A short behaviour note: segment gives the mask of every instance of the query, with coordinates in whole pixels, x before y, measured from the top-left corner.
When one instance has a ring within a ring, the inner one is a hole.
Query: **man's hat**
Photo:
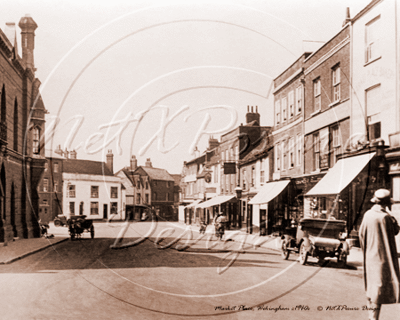
[[[371,202],[376,203],[380,203],[385,201],[392,202],[392,200],[390,197],[390,191],[386,189],[379,189],[374,193],[374,197],[371,200]]]

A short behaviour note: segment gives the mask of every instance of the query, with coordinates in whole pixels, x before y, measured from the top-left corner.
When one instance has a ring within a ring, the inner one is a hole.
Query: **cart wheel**
[[[75,238],[75,234],[73,233],[70,234],[71,241],[73,241]]]
[[[282,241],[281,249],[281,251],[282,249],[281,254],[284,260],[287,260],[289,258],[290,252],[287,248],[287,241],[285,240]]]
[[[344,268],[346,267],[347,263],[347,254],[345,252],[341,252],[338,257],[337,259],[338,265],[339,265]]]
[[[91,239],[93,239],[95,234],[94,228],[93,224],[90,228],[90,231]]]
[[[60,227],[62,224],[60,220],[54,220],[54,226],[56,227]]]
[[[305,265],[307,262],[308,257],[309,253],[306,248],[304,242],[303,242],[300,247],[299,254],[300,252],[299,260],[302,265]]]

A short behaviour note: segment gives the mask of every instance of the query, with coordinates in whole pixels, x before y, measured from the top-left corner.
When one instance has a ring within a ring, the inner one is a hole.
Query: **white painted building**
[[[63,173],[63,212],[68,217],[72,215],[86,215],[88,219],[101,220],[101,219],[116,220],[125,220],[125,201],[124,196],[125,192],[121,178],[113,175],[106,163],[96,161],[72,159],[64,160]]]

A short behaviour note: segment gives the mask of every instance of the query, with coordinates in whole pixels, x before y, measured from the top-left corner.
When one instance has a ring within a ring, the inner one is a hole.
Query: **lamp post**
[[[237,227],[241,227],[241,222],[240,224],[241,218],[241,199],[240,201],[242,194],[242,189],[239,184],[235,189],[237,201],[237,215],[239,219],[240,220],[235,223],[237,223]]]

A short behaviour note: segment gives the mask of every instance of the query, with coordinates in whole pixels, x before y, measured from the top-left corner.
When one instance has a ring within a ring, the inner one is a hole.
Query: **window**
[[[301,113],[303,104],[303,88],[302,86],[298,86],[296,90],[296,107],[297,113]]]
[[[221,157],[222,163],[225,159],[225,152],[223,151],[221,151]]]
[[[333,98],[333,102],[341,101],[340,100],[340,66],[335,66],[332,70],[332,82]]]
[[[137,195],[136,201],[137,199],[137,204],[141,204],[141,195],[139,192]]]
[[[43,192],[48,192],[49,180],[46,178],[44,178],[43,181]]]
[[[294,166],[294,161],[295,163],[294,156],[294,139],[293,137],[289,139],[289,168],[293,168]]]
[[[43,199],[42,204],[43,202],[43,205],[47,206],[48,204],[48,200],[47,199]]]
[[[36,126],[33,130],[33,153],[35,154],[39,154],[40,150],[39,147],[40,131]]]
[[[319,170],[320,166],[320,144],[319,133],[313,135],[313,140],[314,158],[314,171]]]
[[[118,198],[118,187],[111,187],[111,193],[110,191],[111,198]]]
[[[373,87],[366,90],[366,108],[368,127],[368,136],[370,141],[377,139],[381,137],[381,125],[380,121],[381,101],[381,88],[379,84]]]
[[[148,190],[149,186],[148,181],[146,181],[145,184],[145,189]]]
[[[218,182],[218,173],[219,175],[218,170],[218,165],[215,165],[214,168],[214,182]]]
[[[282,118],[283,116],[282,122],[287,120],[287,97],[286,97],[282,99]]]
[[[221,192],[223,193],[225,189],[225,182],[226,176],[224,175],[222,175],[221,180]]]
[[[365,59],[366,63],[367,63],[376,59],[380,57],[379,46],[379,34],[380,16],[379,16],[367,24],[366,23],[365,36],[366,34],[366,38],[365,45],[366,43],[365,52]]]
[[[69,206],[70,214],[73,215],[75,214],[75,202],[69,202]]]
[[[336,126],[332,128],[332,138],[333,156],[333,164],[336,163],[337,157],[341,152],[341,141],[339,131],[339,126]]]
[[[231,177],[231,191],[233,192],[235,189],[235,174],[232,174]]]
[[[166,196],[166,201],[169,201],[169,193],[167,191]]]
[[[58,163],[55,163],[54,166],[54,173],[58,173],[59,166]]]
[[[251,170],[251,186],[254,187],[255,185],[255,167],[253,166]]]
[[[246,169],[243,169],[242,176],[243,190],[246,190]]]
[[[294,115],[294,91],[290,91],[288,95],[289,105],[289,118],[292,118]]]
[[[229,192],[230,191],[229,187],[230,189],[230,175],[226,175],[225,178],[226,187],[225,188],[226,192]]]
[[[118,203],[116,202],[111,202],[110,205],[110,214],[116,215],[117,213],[118,215]]]
[[[46,162],[44,166],[44,172],[47,172],[48,168],[48,163]]]
[[[275,106],[276,120],[276,125],[280,124],[281,116],[281,105],[280,100],[279,100],[275,102]]]
[[[282,147],[281,147],[282,149],[283,157],[282,170],[286,170],[288,168],[287,163],[288,163],[287,160],[288,160],[287,157],[287,143],[288,145],[287,141],[283,141],[282,143]]]
[[[276,143],[275,150],[275,166],[276,170],[274,171],[279,171],[281,168],[281,154],[280,152],[281,150],[279,142],[277,145]]]
[[[97,186],[91,186],[91,198],[98,198],[99,196],[99,187]]]
[[[17,99],[15,99],[14,106],[14,124],[13,122],[14,126],[14,133],[13,131],[14,137],[13,146],[15,151],[18,151],[18,128],[19,122],[18,115],[18,104]]]
[[[261,159],[260,166],[260,182],[261,184],[265,182],[265,175],[264,177],[265,173],[264,168],[265,162],[264,164],[265,160],[266,159]]]
[[[58,182],[56,181],[54,181],[53,191],[56,192],[58,192]]]
[[[297,161],[297,165],[300,166],[301,162],[301,158],[302,142],[301,136],[299,133],[296,138],[297,141],[296,142],[297,149],[296,154]]]
[[[98,215],[99,213],[99,203],[97,202],[91,202],[90,205],[90,214],[93,215]]]
[[[314,85],[313,83],[314,91],[314,112],[322,110],[321,109],[321,82],[319,77],[318,79],[314,80]]]
[[[149,204],[150,203],[149,198],[149,194],[146,194],[145,197],[146,204]]]
[[[76,195],[75,190],[75,185],[69,185],[68,188],[68,196],[71,198],[75,198]]]

